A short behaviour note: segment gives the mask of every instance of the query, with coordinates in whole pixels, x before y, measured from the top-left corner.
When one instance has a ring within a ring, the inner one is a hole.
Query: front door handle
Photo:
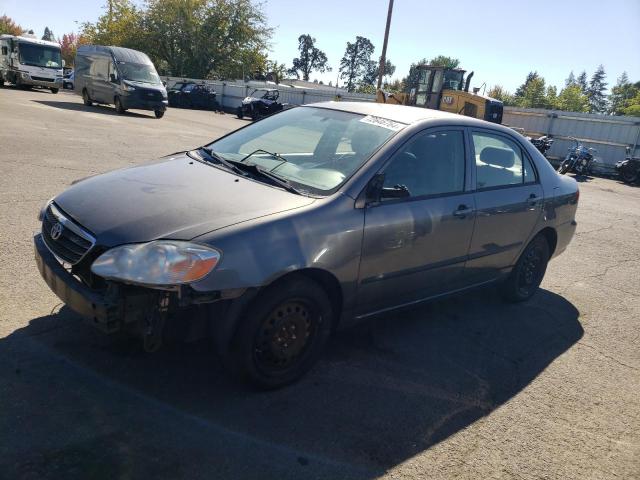
[[[458,206],[458,207],[453,213],[454,216],[460,218],[464,218],[468,215],[472,214],[474,211],[472,208],[464,204],[462,204]]]

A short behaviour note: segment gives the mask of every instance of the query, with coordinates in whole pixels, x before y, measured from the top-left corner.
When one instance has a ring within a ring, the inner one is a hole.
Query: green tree
[[[545,98],[545,108],[550,109],[555,109],[557,105],[557,87],[550,85],[547,88]]]
[[[423,58],[412,64],[411,63],[408,75],[402,79],[403,85],[403,89],[407,89],[410,85],[414,85],[418,79],[418,66],[428,64],[428,60],[425,58]]]
[[[616,85],[612,89],[611,94],[609,98],[610,102],[610,113],[614,115],[623,115],[623,111],[627,106],[628,101],[635,97],[635,96],[640,90],[636,85],[640,85],[640,81],[635,85],[629,81],[627,73],[623,71],[622,76],[618,77]]]
[[[565,81],[565,87],[568,86],[572,85],[577,84],[576,78],[572,70],[569,75]]]
[[[502,86],[500,85],[495,85],[488,90],[487,95],[492,98],[502,101],[505,106],[515,106],[516,104],[515,97]]]
[[[588,90],[587,80],[587,76],[586,71],[582,71],[578,77],[577,76],[576,82],[580,88],[582,92],[582,93],[586,95]]]
[[[637,88],[637,92],[635,96],[625,102],[625,106],[622,110],[622,115],[635,116],[640,116],[640,82],[636,83]]]
[[[606,75],[603,65],[600,65],[592,77],[587,90],[587,95],[589,99],[590,109],[590,113],[606,113],[608,109],[608,103],[606,93],[607,82],[605,81]]]
[[[371,66],[371,57],[375,48],[371,41],[365,37],[357,36],[354,43],[347,42],[345,53],[340,62],[340,77],[346,81],[346,87],[349,92],[352,92],[365,76],[368,70]]]
[[[379,76],[380,70],[380,60],[376,61],[371,60],[368,65],[364,76],[361,82],[362,85],[377,85],[377,81]],[[384,77],[390,77],[395,73],[396,68],[389,59],[386,59],[384,69]],[[375,87],[373,92],[375,94]]]
[[[540,79],[540,77],[537,72],[538,71],[533,71],[528,74],[526,78],[524,83],[517,88],[514,96],[518,99],[522,99],[525,95],[525,93],[531,82]]]
[[[451,57],[442,55],[438,55],[430,60],[428,64],[432,66],[440,66],[448,68],[454,68],[452,69],[458,68],[460,64],[460,60],[456,58]]]
[[[2,15],[0,18],[0,34],[6,34],[18,36],[23,34],[24,29],[20,26],[12,19],[6,15]]]
[[[276,61],[267,61],[267,67],[268,71],[267,78],[272,81],[278,84],[284,79],[287,73],[287,69],[285,63],[279,63]]]
[[[312,71],[317,71],[321,73],[332,70],[327,64],[327,58],[326,54],[315,46],[316,39],[307,34],[299,35],[298,44],[299,56],[293,59],[291,69],[288,71],[300,79],[300,72],[304,81],[308,81]]]
[[[535,76],[528,81],[521,89],[520,95],[518,95],[518,91],[515,96],[517,106],[525,108],[546,108],[548,107],[546,95],[547,88],[546,90],[545,80],[534,72]]]
[[[589,103],[588,98],[582,91],[580,85],[576,83],[566,86],[559,94],[556,101],[556,108],[560,110],[576,112],[589,112]]]
[[[108,0],[108,2],[104,7],[105,13],[99,17],[96,23],[85,22],[82,26],[82,30],[81,35],[89,40],[89,42],[95,44],[119,46],[146,50],[142,41],[143,23],[143,12],[136,7],[130,0]]]
[[[55,42],[56,40],[52,30],[51,30],[47,27],[45,27],[44,33],[41,39],[46,41]]]

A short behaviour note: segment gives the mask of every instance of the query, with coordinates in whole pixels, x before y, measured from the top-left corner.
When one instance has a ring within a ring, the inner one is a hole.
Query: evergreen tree
[[[576,82],[580,88],[583,94],[587,94],[588,87],[587,84],[587,76],[586,71],[582,71],[580,75],[578,77],[576,81]]]
[[[569,75],[565,81],[565,87],[576,84],[576,78],[572,70]]]
[[[600,65],[592,77],[587,90],[587,95],[589,99],[590,109],[590,113],[607,113],[608,103],[605,93],[607,85],[606,76],[603,65]]]
[[[623,115],[623,109],[627,106],[627,102],[637,94],[638,90],[629,80],[626,72],[623,72],[621,76],[617,78],[617,83],[612,89],[610,97],[610,113],[614,115]]]
[[[45,27],[44,34],[42,37],[42,40],[53,42],[55,41],[55,37],[52,31],[47,27]]]
[[[523,98],[527,89],[531,82],[540,78],[536,70],[532,72],[529,72],[525,81],[522,85],[518,87],[514,95],[517,98]]]

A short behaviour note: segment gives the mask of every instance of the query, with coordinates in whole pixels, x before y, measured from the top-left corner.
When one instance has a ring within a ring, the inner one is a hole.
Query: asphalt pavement
[[[319,365],[299,383],[275,392],[257,393],[229,381],[207,343],[172,345],[155,354],[143,354],[140,343],[123,337],[106,337],[85,324],[51,293],[39,276],[33,257],[32,235],[40,228],[36,217],[41,205],[76,179],[149,160],[203,144],[247,123],[234,117],[203,111],[170,109],[162,120],[139,110],[119,116],[112,107],[85,107],[77,95],[0,88],[0,479],[268,479],[310,478],[615,479],[640,478],[640,190],[613,179],[582,177],[577,234],[567,251],[550,263],[541,291],[530,302],[507,306],[490,288],[388,316],[336,335]]]

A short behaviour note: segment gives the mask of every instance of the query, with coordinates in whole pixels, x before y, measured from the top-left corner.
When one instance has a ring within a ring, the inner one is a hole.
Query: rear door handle
[[[458,206],[458,208],[453,213],[454,216],[460,218],[464,218],[468,215],[473,214],[474,210],[466,205],[462,204]]]
[[[528,204],[531,206],[535,206],[538,204],[539,200],[535,193],[531,193],[528,199]]]

